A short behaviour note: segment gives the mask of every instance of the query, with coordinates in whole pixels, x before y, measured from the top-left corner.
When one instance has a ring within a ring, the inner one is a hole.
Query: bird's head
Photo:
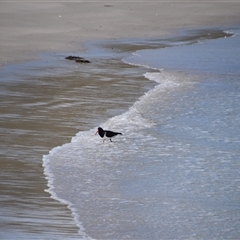
[[[95,135],[104,130],[100,127],[98,127],[98,129],[95,134]]]

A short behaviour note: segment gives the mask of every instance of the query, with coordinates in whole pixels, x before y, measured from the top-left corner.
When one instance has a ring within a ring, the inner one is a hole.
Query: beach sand
[[[43,175],[42,156],[55,147],[68,142],[79,130],[87,130],[116,114],[116,107],[110,92],[114,89],[118,108],[122,111],[144,93],[144,86],[148,81],[139,75],[131,76],[134,80],[134,84],[123,82],[124,76],[133,71],[136,75],[136,70],[124,64],[106,63],[104,61],[82,66],[70,73],[64,73],[56,67],[51,76],[41,76],[45,73],[44,68],[37,66],[34,73],[39,68],[38,77],[31,78],[29,65],[22,65],[22,73],[26,74],[24,81],[13,79],[13,84],[4,82],[8,77],[4,75],[1,102],[1,160],[0,165],[3,170],[0,177],[1,203],[1,218],[3,222],[0,233],[0,239],[13,239],[17,237],[24,239],[60,239],[63,235],[65,239],[79,238],[78,229],[75,224],[71,211],[64,205],[50,198],[50,194],[44,191],[47,187],[47,181]],[[26,61],[31,62],[40,57],[40,53],[56,53],[70,52],[77,55],[87,52],[86,41],[156,38],[173,34],[180,30],[209,27],[214,28],[239,24],[240,8],[240,3],[236,2],[200,1],[172,1],[167,2],[161,1],[132,2],[114,1],[81,1],[77,2],[43,1],[1,1],[0,6],[0,70],[14,63],[21,64]],[[97,97],[91,90],[100,85],[107,87],[99,96],[102,100],[101,109],[96,105]],[[98,69],[111,69],[113,72],[103,72],[99,74],[100,70],[92,72],[96,63]],[[122,93],[119,83],[128,88],[128,92]],[[99,115],[99,119],[92,119],[88,108],[95,117]],[[106,115],[101,116],[100,112],[108,110]],[[89,76],[91,76],[92,89],[89,86]],[[110,86],[107,79],[113,79]],[[105,79],[100,83],[99,79]],[[83,104],[79,99],[83,98]]]
[[[239,23],[240,10],[239,6],[240,2],[204,1],[200,2],[196,0],[188,1],[108,1],[104,2],[100,1],[81,1],[71,2],[51,1],[51,2],[32,0],[34,1],[2,1],[0,4],[0,27],[1,31],[0,40],[0,65],[23,60],[30,60],[36,58],[38,52],[71,51],[75,51],[84,50],[83,43],[89,40],[94,40],[125,38],[142,38],[157,37],[173,33],[175,30],[199,27],[214,27]]]

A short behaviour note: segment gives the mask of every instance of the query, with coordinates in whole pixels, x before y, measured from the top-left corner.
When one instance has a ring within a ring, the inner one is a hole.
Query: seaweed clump
[[[77,56],[73,56],[69,55],[71,56],[67,56],[65,59],[74,61],[78,63],[92,63],[90,61],[81,57]]]

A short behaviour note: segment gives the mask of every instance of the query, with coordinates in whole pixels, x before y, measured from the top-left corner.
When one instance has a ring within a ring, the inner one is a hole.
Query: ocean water
[[[48,191],[53,198],[67,205],[72,212],[75,223],[79,229],[78,235],[83,239],[237,239],[240,235],[240,130],[240,34],[239,29],[229,29],[229,32],[223,32],[223,37],[206,39],[198,35],[194,40],[167,45],[163,48],[148,49],[135,51],[131,55],[124,56],[123,62],[133,66],[142,66],[144,79],[154,84],[125,111],[114,110],[114,105],[119,106],[121,99],[112,98],[111,114],[107,111],[88,110],[92,117],[101,114],[108,117],[97,118],[95,127],[79,131],[70,141],[56,147],[43,156],[44,172],[48,181]],[[103,144],[101,139],[95,133],[97,126],[121,132],[123,135]],[[122,90],[116,81],[109,93],[106,89],[107,85],[101,85],[97,91],[107,95]],[[122,86],[128,89],[131,85],[131,74],[129,71]],[[94,103],[100,108],[104,101]],[[86,86],[87,91],[95,88]]]
[[[43,53],[37,61],[7,65],[0,69],[1,112],[0,143],[0,239],[166,239],[173,238],[236,239],[239,235],[239,107],[239,28],[227,31],[210,29],[187,31],[172,37],[157,39],[120,39],[109,42],[87,44],[88,52],[78,54],[92,61],[90,65],[83,65],[66,61],[64,57],[78,53]],[[100,137],[94,135],[98,126],[108,129],[120,131],[123,135],[103,144]]]

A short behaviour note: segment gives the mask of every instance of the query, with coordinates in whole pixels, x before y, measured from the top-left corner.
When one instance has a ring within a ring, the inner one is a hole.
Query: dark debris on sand
[[[71,60],[72,60],[78,63],[92,63],[90,61],[81,57],[75,56],[70,56],[72,55],[68,56],[64,59]]]

